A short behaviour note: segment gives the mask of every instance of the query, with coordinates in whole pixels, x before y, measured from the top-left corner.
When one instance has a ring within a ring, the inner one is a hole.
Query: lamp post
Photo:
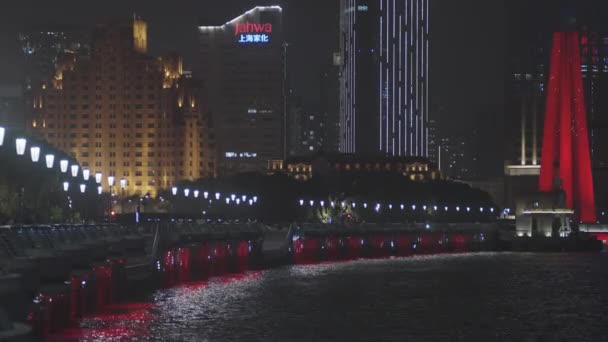
[[[127,183],[126,179],[122,178],[120,179],[121,193],[121,213],[124,214],[124,196],[126,184]]]
[[[84,206],[83,215],[82,219],[86,225],[88,213],[88,205],[85,194],[86,190],[86,184],[80,184],[79,188],[82,195],[82,202]]]
[[[112,199],[113,193],[113,188],[115,181],[115,177],[113,176],[108,176],[107,180],[110,191],[110,203],[109,208],[110,214],[112,213],[113,209],[113,197]]]

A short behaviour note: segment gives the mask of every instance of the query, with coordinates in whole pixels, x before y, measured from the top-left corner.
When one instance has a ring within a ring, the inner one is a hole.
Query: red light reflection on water
[[[149,333],[150,324],[155,315],[149,309],[155,306],[154,304],[146,303],[127,303],[123,304],[113,304],[106,307],[103,313],[87,316],[80,321],[80,327],[64,329],[60,333],[54,334],[48,339],[51,341],[71,341],[95,339],[95,340],[122,339],[127,339],[137,336],[145,336]]]
[[[65,329],[58,333],[51,335],[48,340],[51,341],[110,340],[127,341],[136,338],[144,338],[150,335],[150,328],[156,316],[152,309],[157,305],[152,303],[122,303],[107,305],[102,313],[92,315],[88,315],[81,319],[79,323],[80,327]],[[233,274],[229,274],[217,277],[214,280],[223,285],[260,277],[262,273],[261,271]],[[210,284],[206,281],[197,281],[193,282],[186,282],[175,287],[178,291],[179,296],[191,294],[195,292],[203,291]]]

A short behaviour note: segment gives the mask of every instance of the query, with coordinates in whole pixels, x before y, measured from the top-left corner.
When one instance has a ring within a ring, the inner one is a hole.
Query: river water
[[[124,304],[116,307],[116,313],[87,318],[82,321],[78,337],[83,340],[176,341],[479,341],[608,341],[608,254],[582,254],[481,253],[475,254],[444,255],[286,267],[219,278],[157,291],[140,303]]]

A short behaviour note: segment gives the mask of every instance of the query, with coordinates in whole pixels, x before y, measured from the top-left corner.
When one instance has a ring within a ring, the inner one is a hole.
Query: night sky
[[[318,103],[318,85],[322,66],[330,62],[332,51],[337,48],[337,37],[331,32],[337,32],[338,24],[336,14],[340,0],[282,0],[278,1],[252,0],[177,0],[170,1],[118,0],[91,1],[73,0],[42,1],[23,0],[3,2],[2,20],[0,20],[0,84],[17,84],[21,79],[21,58],[17,40],[18,31],[33,25],[53,25],[62,24],[90,26],[106,17],[140,15],[148,22],[150,54],[157,55],[168,50],[177,50],[185,56],[186,68],[193,64],[196,54],[196,28],[198,23],[220,24],[257,5],[279,4],[283,6],[288,41],[292,44],[290,66],[292,89],[303,98],[305,104],[313,106]],[[490,125],[501,125],[503,116],[505,75],[507,70],[509,42],[518,41],[527,34],[526,30],[535,30],[534,22],[540,23],[562,10],[545,11],[550,5],[558,3],[563,7],[564,0],[433,0],[431,4],[431,116],[437,118],[441,127],[465,133],[474,128],[474,123],[480,116]],[[487,150],[500,149],[501,137],[498,133],[487,142]],[[604,0],[582,1],[588,7],[607,7]],[[578,5],[581,1],[568,1]]]
[[[16,35],[20,30],[32,25],[60,24],[91,25],[105,17],[128,16],[135,12],[148,21],[150,52],[156,56],[166,50],[176,49],[184,55],[187,66],[194,62],[196,51],[196,26],[201,20],[213,24],[223,23],[255,5],[276,4],[277,1],[251,0],[188,0],[162,1],[136,0],[132,1],[116,0],[94,1],[69,0],[47,1],[22,0],[14,1],[10,9],[4,9],[0,29],[0,83],[18,83],[21,78],[21,58]],[[502,20],[494,19],[502,15],[487,4],[487,0],[437,0],[432,2],[433,10],[431,15],[432,83],[433,101],[448,120],[465,115],[470,111],[464,109],[480,91],[486,105],[500,103],[502,94],[501,80],[495,78],[500,72],[487,72],[497,67],[496,58],[500,53],[499,46]],[[284,5],[287,39],[292,44],[291,57],[292,87],[308,104],[315,105],[318,101],[319,76],[322,66],[331,62],[331,53],[337,46],[338,38],[330,33],[337,32],[338,22],[335,14],[339,5],[339,0],[284,0],[277,3]],[[483,30],[478,29],[480,25],[486,26]],[[486,47],[493,42],[493,48]]]

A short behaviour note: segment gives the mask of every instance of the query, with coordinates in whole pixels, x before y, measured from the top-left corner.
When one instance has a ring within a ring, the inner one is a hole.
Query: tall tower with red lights
[[[579,36],[577,32],[556,32],[553,36],[553,43],[546,106],[539,187],[541,192],[550,192],[554,190],[554,180],[559,177],[566,196],[566,205],[570,208],[574,208],[578,219],[584,223],[595,223],[595,204],[588,135],[585,99],[581,71],[581,62],[579,42]]]

